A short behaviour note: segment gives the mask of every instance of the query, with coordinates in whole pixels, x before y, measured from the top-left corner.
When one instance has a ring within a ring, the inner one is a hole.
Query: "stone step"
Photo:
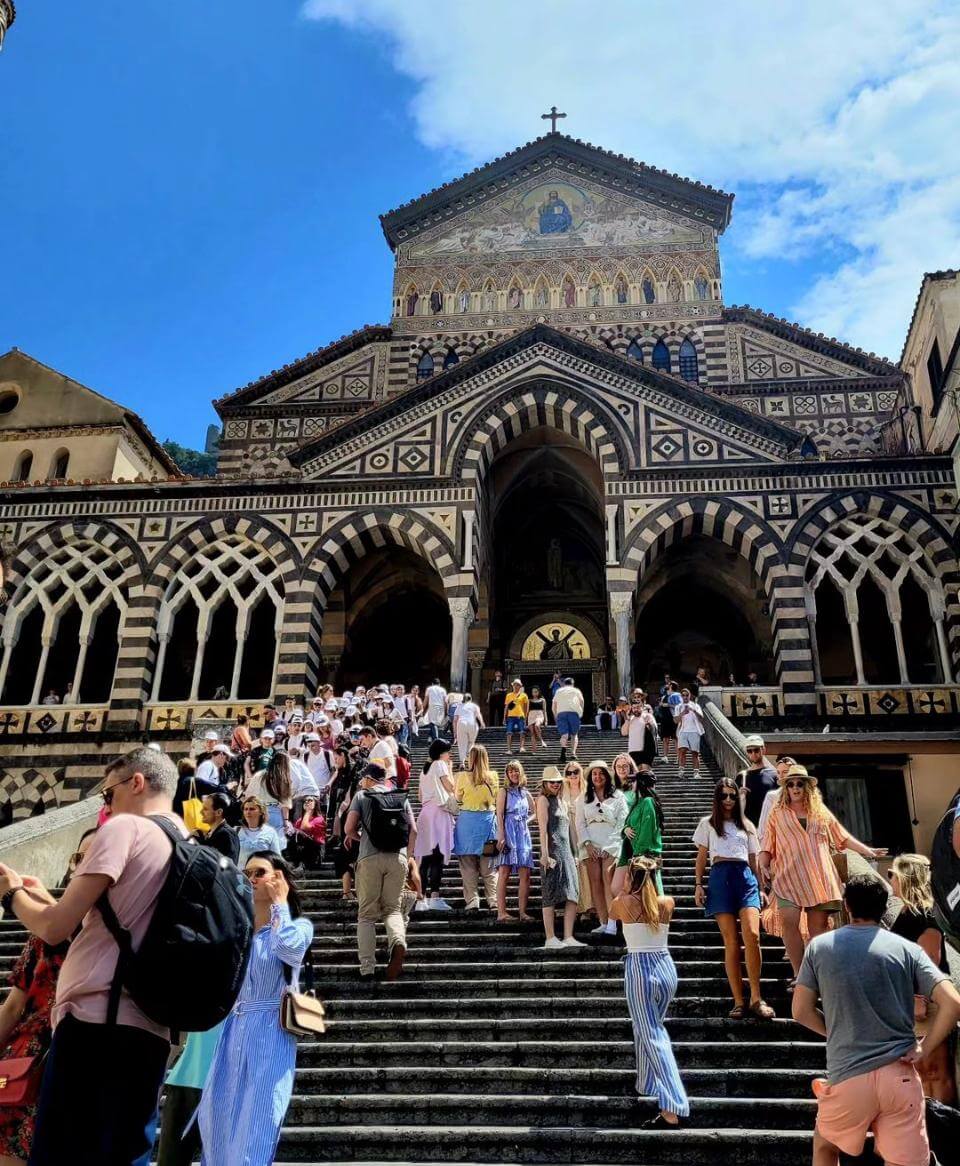
[[[434,1040],[417,1041],[406,1039],[363,1042],[326,1039],[322,1043],[300,1042],[298,1062],[303,1067],[332,1064],[343,1066],[375,1064],[392,1065],[425,1062],[459,1066],[468,1070],[472,1065],[542,1066],[546,1074],[555,1067],[580,1067],[622,1068],[635,1066],[633,1041],[549,1040],[510,1041],[470,1040]],[[822,1071],[825,1061],[824,1044],[800,1039],[775,1041],[752,1039],[755,1021],[724,1040],[676,1040],[674,1049],[679,1067],[737,1068],[743,1064],[760,1064],[771,1067]],[[794,1026],[788,1031],[800,1033]]]
[[[406,1083],[408,1088],[416,1086],[417,1092],[325,1094],[295,1092],[286,1120],[287,1126],[310,1125],[349,1125],[446,1126],[464,1119],[464,1096],[421,1091],[419,1073],[413,1072]],[[658,1107],[652,1098],[638,1103],[635,1097],[544,1092],[539,1095],[505,1096],[501,1093],[471,1093],[468,1105],[469,1119],[476,1124],[550,1128],[594,1125],[603,1128],[629,1128],[655,1115]],[[816,1101],[799,1099],[716,1098],[691,1096],[691,1114],[684,1127],[688,1129],[717,1128],[742,1128],[744,1120],[781,1130],[807,1129],[815,1117]]]
[[[618,986],[615,981],[603,984],[603,994],[579,995],[574,999],[563,996],[539,999],[526,996],[505,999],[499,994],[503,989],[495,984],[490,992],[480,992],[476,983],[470,985],[470,995],[438,997],[434,991],[417,996],[406,993],[403,998],[391,999],[391,1004],[404,1019],[426,1018],[444,1024],[453,1019],[475,1019],[479,1017],[498,1020],[527,1022],[535,1018],[546,1024],[556,1020],[574,1025],[595,1017],[609,1017],[628,1022],[629,1012],[623,992],[610,992]],[[367,998],[352,998],[343,996],[325,1001],[328,1020],[337,1024],[355,1019],[381,1019],[386,1001],[382,993],[376,993]],[[733,1005],[729,996],[703,997],[678,997],[671,1006],[670,1017],[725,1017]],[[780,994],[781,1002],[786,1003],[786,991]],[[772,996],[767,1002],[775,1005]]]
[[[275,1162],[315,1162],[317,1147],[322,1147],[325,1161],[440,1162],[582,1163],[596,1166],[602,1157],[603,1163],[656,1163],[662,1166],[688,1166],[692,1162],[728,1166],[807,1166],[810,1155],[810,1134],[752,1127],[747,1137],[742,1129],[708,1129],[671,1131],[558,1126],[533,1129],[523,1126],[484,1126],[464,1124],[446,1126],[382,1125],[365,1124],[291,1127],[284,1128]]]

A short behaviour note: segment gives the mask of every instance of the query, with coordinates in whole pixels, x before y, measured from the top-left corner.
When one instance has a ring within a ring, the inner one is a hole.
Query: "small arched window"
[[[66,479],[69,462],[69,451],[65,449],[60,449],[54,456],[51,465],[50,478],[56,480]]]
[[[21,482],[28,481],[31,473],[33,462],[33,455],[31,451],[26,450],[21,453],[16,464],[15,475],[15,480]]]
[[[698,358],[696,349],[693,343],[687,338],[681,343],[679,351],[679,372],[682,379],[694,383],[698,382]]]
[[[644,362],[644,354],[642,345],[635,339],[630,342],[626,352],[627,357],[636,361],[642,365]]]
[[[458,353],[453,349],[447,350],[443,363],[443,368],[446,369],[450,368],[458,364],[460,359]]]
[[[655,302],[656,298],[655,286],[651,278],[647,277],[642,281],[642,291],[644,302],[650,304]]]
[[[417,377],[418,381],[428,379],[434,374],[434,359],[430,353],[424,352],[418,363],[417,370]]]
[[[654,368],[663,371],[671,371],[671,359],[669,350],[664,341],[661,339],[655,343],[652,353],[652,364]]]

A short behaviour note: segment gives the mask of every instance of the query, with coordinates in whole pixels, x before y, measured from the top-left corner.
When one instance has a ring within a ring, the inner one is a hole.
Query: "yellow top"
[[[460,771],[455,778],[455,792],[462,809],[468,811],[486,811],[495,809],[499,780],[497,773],[493,770],[488,773],[489,784],[474,785],[471,773],[467,771]]]
[[[505,701],[505,716],[508,717],[526,718],[528,714],[529,700],[526,692],[522,690],[518,693],[511,691],[506,694]]]

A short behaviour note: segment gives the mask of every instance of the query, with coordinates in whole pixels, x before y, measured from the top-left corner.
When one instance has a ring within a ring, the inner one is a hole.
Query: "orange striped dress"
[[[831,850],[843,850],[851,837],[831,812],[824,807],[822,817],[816,820],[808,818],[806,828],[801,825],[800,818],[791,808],[777,804],[770,814],[760,849],[771,854],[773,867],[772,886],[775,895],[800,907],[809,908],[828,902],[842,899],[843,890],[831,856]]]

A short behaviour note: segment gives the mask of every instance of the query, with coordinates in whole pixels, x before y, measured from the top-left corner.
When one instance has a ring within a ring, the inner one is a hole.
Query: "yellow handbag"
[[[206,833],[210,827],[202,820],[202,799],[197,796],[195,780],[191,779],[189,791],[189,798],[184,800],[182,811],[182,818],[187,828],[190,833]]]

